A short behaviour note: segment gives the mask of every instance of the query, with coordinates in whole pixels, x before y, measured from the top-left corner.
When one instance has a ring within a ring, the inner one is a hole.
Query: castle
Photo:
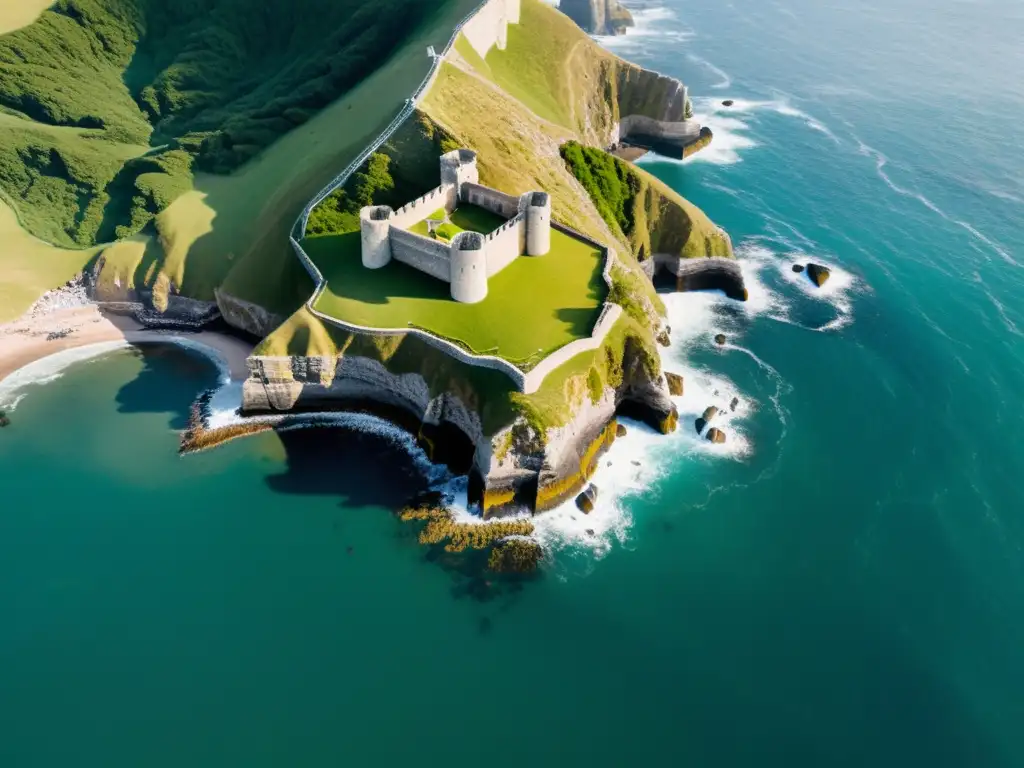
[[[476,153],[467,149],[458,149],[440,156],[441,185],[397,210],[387,206],[369,206],[360,210],[362,264],[368,269],[379,269],[394,260],[411,266],[435,278],[450,283],[451,297],[458,302],[473,303],[481,301],[487,296],[489,279],[521,256],[536,257],[548,254],[551,241],[551,200],[546,192],[534,191],[515,197],[479,184]],[[461,231],[448,242],[409,231],[410,227],[426,220],[441,208],[449,215],[461,204],[474,205],[499,216],[506,221],[490,233]]]

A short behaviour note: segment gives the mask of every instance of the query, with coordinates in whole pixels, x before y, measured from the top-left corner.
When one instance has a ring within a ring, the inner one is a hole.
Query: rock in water
[[[5,412],[0,411],[0,428],[6,427],[10,425],[10,421]]]
[[[577,507],[585,514],[592,512],[596,503],[598,495],[598,488],[592,484],[587,488],[577,497],[576,502]]]
[[[616,437],[619,438],[626,436],[627,432],[626,427],[620,423],[616,425]]]
[[[716,444],[722,444],[726,442],[726,434],[717,428],[711,428],[707,434],[707,440]]]
[[[805,269],[804,265],[800,264],[796,264],[792,265],[792,271],[795,273],[802,273]]]
[[[830,270],[823,266],[811,263],[807,265],[807,273],[811,280],[819,287],[823,286],[826,283],[830,276]]]
[[[719,410],[716,406],[709,406],[704,412],[702,417],[706,422],[710,422],[718,414]]]
[[[734,397],[731,402],[730,405],[730,411],[735,411],[740,402],[738,397]]]
[[[734,100],[730,99],[727,99],[722,101],[722,105],[726,107],[730,107],[734,105]]]
[[[698,435],[702,433],[704,429],[707,425],[707,420],[703,418],[697,418],[695,421],[695,428]]]
[[[684,382],[683,377],[677,374],[666,371],[665,375],[669,391],[672,396],[682,396],[684,392]]]
[[[726,336],[723,334],[717,334],[714,338],[716,344],[720,345],[725,345],[727,340]]]
[[[668,347],[671,343],[669,330],[667,328],[663,330],[656,336],[656,340],[659,345],[666,347]]]

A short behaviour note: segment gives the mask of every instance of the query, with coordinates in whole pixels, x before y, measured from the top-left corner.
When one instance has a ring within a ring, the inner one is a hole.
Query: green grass
[[[464,204],[455,209],[449,216],[449,222],[441,226],[435,231],[442,239],[449,240],[462,231],[470,231],[486,234],[494,231],[507,221],[505,218],[477,206]],[[425,236],[429,236],[427,219],[440,219],[444,217],[446,211],[442,208],[430,214],[423,220],[409,227],[408,231]]]
[[[449,286],[397,261],[375,271],[361,266],[359,233],[308,238],[303,246],[327,279],[328,286],[316,305],[317,310],[344,321],[377,328],[405,328],[411,324],[460,343],[477,354],[492,354],[527,367],[561,346],[591,334],[606,292],[601,275],[600,251],[583,242],[558,232],[552,232],[552,252],[542,257],[521,257],[490,279],[488,297],[478,304],[462,304],[451,300]]]

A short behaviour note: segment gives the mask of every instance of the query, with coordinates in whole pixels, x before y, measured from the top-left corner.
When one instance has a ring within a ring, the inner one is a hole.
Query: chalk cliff
[[[624,34],[628,27],[635,25],[631,13],[616,0],[561,0],[559,8],[579,25],[582,29],[590,34],[603,35],[617,35]]]

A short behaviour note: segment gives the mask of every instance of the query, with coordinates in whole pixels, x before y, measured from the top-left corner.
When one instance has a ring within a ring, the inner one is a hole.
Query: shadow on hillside
[[[132,346],[133,354],[143,362],[143,367],[135,378],[121,387],[115,398],[120,413],[168,413],[168,424],[171,429],[182,430],[186,428],[191,409],[196,393],[216,386],[219,374],[216,366],[202,354],[181,348],[173,344],[145,343]]]
[[[336,497],[342,507],[382,506],[390,510],[397,510],[417,494],[427,490],[426,480],[414,460],[403,447],[382,436],[343,427],[319,427],[288,430],[278,433],[287,457],[285,472],[267,477],[266,482],[269,488],[276,493],[300,496],[316,495]]]
[[[600,314],[600,309],[590,308],[562,308],[556,310],[554,314],[559,321],[566,323],[569,332],[576,337],[585,337],[591,335]]]

